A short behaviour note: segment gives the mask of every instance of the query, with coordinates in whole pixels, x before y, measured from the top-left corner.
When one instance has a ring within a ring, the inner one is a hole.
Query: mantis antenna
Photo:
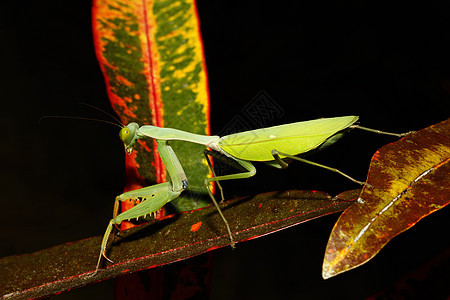
[[[117,122],[117,123],[121,125],[121,128],[124,127],[123,123],[117,118],[113,115],[104,110],[101,109],[95,106],[82,102],[79,104],[89,107],[98,111],[102,112],[102,113],[107,115]]]
[[[120,128],[123,128],[123,126],[118,124],[114,122],[99,119],[84,117],[72,116],[56,115],[54,116],[44,116],[39,119],[39,125],[43,119],[52,118],[70,119],[83,120],[94,121],[109,124],[111,124]]]
[[[113,119],[115,122],[93,118],[86,117],[70,116],[57,115],[55,116],[44,116],[39,119],[39,125],[43,119],[48,118],[54,118],[73,119],[84,120],[101,122],[102,123],[111,124],[120,128],[124,127],[123,123],[117,118],[111,114],[99,108],[89,104],[82,102],[80,104],[91,108],[101,112],[106,115]]]

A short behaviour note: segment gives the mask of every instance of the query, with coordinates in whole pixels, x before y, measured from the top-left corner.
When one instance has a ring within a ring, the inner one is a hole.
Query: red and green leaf
[[[374,188],[365,187],[356,203],[349,208],[341,215],[332,232],[327,246],[323,268],[323,277],[328,278],[356,267],[366,262],[376,255],[392,238],[415,225],[419,220],[446,206],[450,200],[449,172],[450,166],[450,119],[408,135],[397,142],[385,146],[376,152],[372,159],[367,182]]]
[[[112,105],[124,124],[131,122],[136,122],[141,125],[148,124],[156,126],[176,128],[199,134],[209,134],[209,99],[206,70],[204,61],[203,50],[195,4],[193,0],[179,1],[140,1],[95,0],[93,6],[93,23],[94,39],[97,56],[104,75],[109,97]],[[127,182],[126,190],[132,190],[149,185],[166,181],[165,169],[158,155],[155,141],[148,140],[140,140],[133,153],[126,158]],[[210,174],[207,165],[203,158],[201,146],[190,143],[172,143],[189,179],[191,191],[204,193],[203,179]],[[184,199],[177,201],[183,204],[180,210],[196,208],[198,202],[186,198],[190,193],[184,192]],[[135,203],[124,204],[123,209],[127,209]],[[200,206],[206,204],[200,200]]]

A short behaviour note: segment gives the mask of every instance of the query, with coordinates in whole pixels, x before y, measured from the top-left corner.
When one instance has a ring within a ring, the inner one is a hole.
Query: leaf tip
[[[325,256],[322,267],[322,276],[325,280],[334,276],[338,274],[340,272],[336,272],[336,268],[333,267],[333,260],[330,256],[334,254],[334,249],[327,247]]]
[[[332,265],[334,264],[330,261],[326,259],[325,258],[323,263],[322,270],[322,276],[324,280],[328,279],[341,273],[343,272]]]

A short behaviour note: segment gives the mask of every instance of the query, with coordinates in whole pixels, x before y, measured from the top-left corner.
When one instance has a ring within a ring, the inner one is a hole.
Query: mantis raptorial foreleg
[[[151,210],[158,206],[160,201],[159,201],[153,197],[158,196],[162,193],[172,191],[172,182],[165,182],[163,183],[157,184],[140,189],[124,193],[116,197],[116,200],[114,204],[113,219],[117,219],[118,215],[123,219],[122,216],[135,215],[142,213],[151,214],[155,213],[160,209]],[[141,202],[149,200],[153,203],[147,205],[139,206],[140,202],[134,207],[126,211],[119,215],[119,207],[120,202],[124,202],[130,200],[138,200]],[[120,229],[116,226],[119,225],[123,220],[119,221],[114,223],[117,229]],[[130,218],[133,219],[134,217]]]
[[[109,236],[112,230],[112,225],[118,225],[127,220],[136,219],[156,212],[168,202],[180,194],[172,191],[172,184],[169,182],[164,183],[137,190],[122,194],[116,198],[116,203],[114,211],[116,215],[116,208],[120,202],[132,199],[141,199],[142,202],[118,215],[114,216],[114,218],[110,220],[102,241],[100,256],[98,261],[97,270],[101,260],[101,256],[105,257],[108,261],[112,262],[106,255],[105,253]]]
[[[256,174],[256,169],[251,162],[245,161],[238,159],[234,159],[238,164],[244,168],[247,172],[240,173],[227,175],[215,176],[211,178],[206,178],[204,181],[207,190],[209,194],[211,199],[216,207],[226,226],[229,236],[230,236],[231,246],[233,248],[235,247],[235,243],[228,223],[221,211],[221,210],[216,200],[209,187],[210,182],[218,182],[222,180],[240,179],[252,177]],[[216,157],[216,153],[205,149],[205,155],[209,165],[214,175],[215,175],[210,161],[208,155],[212,155],[212,156]]]
[[[117,225],[124,221],[141,217],[154,213],[170,201],[178,197],[183,190],[187,188],[187,179],[179,161],[172,149],[167,143],[167,141],[158,141],[158,151],[170,177],[171,181],[140,189],[127,192],[116,197],[113,214],[113,219],[111,219],[108,225],[102,241],[101,248],[96,270],[98,270],[102,256],[111,261],[107,258],[105,253],[109,236],[112,230],[112,225]],[[134,207],[119,214],[118,209],[119,203],[130,199],[143,201]]]
[[[351,180],[352,181],[361,185],[366,185],[366,183],[357,180],[339,170],[335,168],[330,167],[317,163],[308,160],[295,156],[280,152],[279,151],[275,149],[271,152],[275,160],[278,164],[284,168],[288,166],[288,164],[282,160],[279,156],[280,155],[309,164],[329,170],[333,172],[335,172]]]
[[[172,191],[172,182],[165,182],[163,183],[124,193],[116,197],[115,202],[113,213],[113,219],[117,219],[118,215],[123,220],[122,216],[135,215],[141,213],[151,214],[156,212],[160,208],[155,208],[159,205],[159,201],[156,199],[154,197],[166,192]],[[131,199],[134,200],[139,200],[141,203],[139,203],[133,208],[126,211],[119,215],[119,203],[127,201]],[[142,202],[147,201],[145,200],[149,200],[152,202],[145,205],[139,206]],[[118,220],[113,225],[118,225],[122,222]]]

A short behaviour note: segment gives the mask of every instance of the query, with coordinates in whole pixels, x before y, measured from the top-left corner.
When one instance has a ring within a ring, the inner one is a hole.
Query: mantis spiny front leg
[[[148,215],[157,211],[167,203],[176,198],[180,195],[182,191],[186,189],[188,185],[187,179],[183,169],[171,146],[165,141],[158,140],[158,152],[166,168],[171,181],[124,193],[116,197],[113,216],[108,225],[102,241],[100,253],[95,273],[98,271],[101,261],[102,256],[111,261],[106,255],[106,249],[109,236],[112,230],[112,225],[118,225],[123,221],[141,217]],[[142,199],[143,201],[127,211],[117,214],[119,203],[131,199]]]

